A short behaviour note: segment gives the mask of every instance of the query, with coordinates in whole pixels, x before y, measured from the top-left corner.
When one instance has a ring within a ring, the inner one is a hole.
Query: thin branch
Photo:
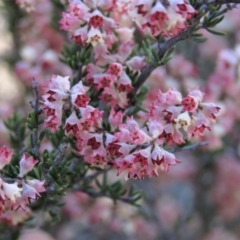
[[[39,150],[38,135],[38,128],[39,114],[41,114],[41,109],[39,109],[39,96],[38,85],[37,80],[36,82],[34,78],[32,81],[32,87],[34,94],[34,104],[31,100],[30,102],[30,106],[31,105],[35,113],[35,119],[36,125],[34,129],[32,131],[31,135],[33,144],[32,153],[36,156],[40,155],[39,154]]]
[[[55,165],[58,165],[60,161],[63,157],[66,149],[67,147],[67,143],[65,142],[61,142],[56,150],[57,154],[56,152],[56,156],[55,159],[53,161]]]
[[[111,169],[111,166],[106,166],[108,167],[102,170],[97,171],[94,173],[90,175],[85,176],[79,179],[80,183],[82,181],[89,181],[94,179],[100,175],[107,172]]]
[[[181,148],[179,147],[174,148],[170,150],[168,150],[168,151],[173,153],[183,151],[191,151],[196,149],[196,148],[208,145],[208,142],[202,142],[198,143],[187,146]]]
[[[159,59],[162,59],[168,50],[172,48],[177,42],[187,39],[190,35],[191,27],[179,33],[178,35],[163,42],[158,45],[158,53]],[[135,84],[133,84],[133,89],[129,96],[131,98],[136,94],[138,90],[147,79],[155,68],[158,66],[156,65],[149,64],[144,68]]]
[[[82,70],[83,66],[81,62],[78,63],[78,68],[74,74],[73,78],[74,80],[72,84],[73,86],[77,84],[82,78]]]
[[[204,1],[200,4],[204,4],[211,5],[209,4],[216,5],[231,4],[231,3],[240,4],[240,0],[207,0],[205,1]]]
[[[236,8],[237,4],[231,4],[229,5],[228,5],[223,9],[218,12],[216,16],[216,17],[220,16],[224,14],[228,11],[234,9],[232,8]]]
[[[74,189],[72,190],[77,191],[81,191],[87,193],[89,196],[97,198],[95,197],[107,197],[112,199],[112,196],[110,194],[100,191],[99,191],[92,189],[82,189],[78,186],[76,186],[72,188]],[[124,196],[120,196],[115,200],[118,200],[128,203],[132,204],[136,202],[136,199],[133,197]]]

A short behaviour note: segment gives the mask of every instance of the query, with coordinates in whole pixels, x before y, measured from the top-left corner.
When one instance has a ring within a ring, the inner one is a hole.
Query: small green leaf
[[[197,43],[202,43],[208,40],[206,39],[208,38],[201,38],[193,37],[192,40]]]
[[[207,28],[206,29],[206,30],[213,34],[222,36],[226,34],[225,33],[214,30]]]

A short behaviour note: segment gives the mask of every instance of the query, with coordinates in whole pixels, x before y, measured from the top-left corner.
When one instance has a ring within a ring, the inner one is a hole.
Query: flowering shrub
[[[186,220],[189,216],[169,192],[158,200],[152,200],[155,210],[149,211],[160,227],[160,236],[157,224],[146,224],[144,218],[138,218],[135,210],[129,210],[128,214],[121,214],[122,202],[137,205],[144,194],[135,187],[131,181],[124,182],[121,178],[147,181],[152,178],[159,182],[160,187],[168,181],[190,179],[197,175],[196,165],[187,161],[194,155],[188,151],[203,146],[207,149],[221,148],[224,136],[230,133],[240,116],[237,112],[239,87],[236,76],[239,72],[240,55],[238,46],[233,50],[221,50],[215,68],[206,76],[201,75],[194,56],[195,61],[190,61],[182,55],[184,47],[175,49],[175,45],[181,41],[205,42],[208,36],[209,40],[198,48],[204,56],[204,44],[211,49],[210,45],[213,35],[222,35],[222,31],[214,29],[222,21],[226,12],[234,9],[240,1],[206,1],[190,0],[151,1],[137,0],[132,1],[118,0],[38,0],[3,0],[9,29],[13,35],[14,53],[4,58],[14,70],[17,77],[23,84],[27,95],[31,96],[30,106],[32,111],[24,104],[15,104],[20,111],[4,121],[9,137],[0,141],[4,143],[0,149],[0,220],[2,224],[22,226],[41,212],[49,213],[41,219],[42,225],[50,219],[59,220],[62,204],[67,202],[63,210],[70,218],[85,217],[81,224],[97,222],[107,225],[111,222],[110,203],[96,201],[92,207],[93,213],[86,214],[83,208],[87,208],[91,198],[106,197],[118,203],[119,213],[110,226],[111,230],[118,231],[124,224],[125,218],[134,218],[133,223],[128,220],[135,237],[142,239],[155,239],[159,236],[165,239],[176,239],[169,232],[168,227],[173,228],[178,219]],[[228,178],[229,172],[223,167],[227,164],[225,159],[216,166],[216,188],[213,192],[212,200],[220,209],[220,216],[227,219],[235,218],[234,211],[224,210],[227,204],[222,200],[228,193],[222,190],[222,186],[228,186],[234,209],[240,209],[234,198],[234,175],[228,184],[221,179]],[[229,167],[237,176],[237,163],[233,157],[229,157]],[[201,157],[200,164],[204,164],[214,154],[206,151]],[[15,239],[20,228],[12,227],[11,238]],[[220,229],[206,235],[207,240],[224,230]],[[187,239],[182,233],[178,233],[181,239]],[[138,227],[142,228],[142,234],[137,233]],[[191,189],[185,185],[179,189]],[[15,214],[19,214],[17,222]]]

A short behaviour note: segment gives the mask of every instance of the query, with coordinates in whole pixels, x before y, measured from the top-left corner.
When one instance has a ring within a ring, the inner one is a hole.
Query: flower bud
[[[27,157],[29,156],[25,153],[24,153],[22,158],[19,164],[20,166],[20,172],[18,176],[20,177],[24,177],[23,176],[34,168],[34,166],[38,161],[36,160],[32,157]]]
[[[0,170],[3,169],[4,166],[8,164],[9,164],[10,161],[12,157],[13,151],[13,150],[6,149],[8,148],[4,146],[5,147],[0,148]]]

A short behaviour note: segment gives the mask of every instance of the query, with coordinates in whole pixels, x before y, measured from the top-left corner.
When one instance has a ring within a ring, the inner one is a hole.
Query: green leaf
[[[206,30],[213,34],[222,36],[226,34],[225,33],[217,31],[212,29],[206,28]]]
[[[193,37],[192,40],[197,43],[202,43],[208,40],[206,39],[208,38],[201,38]]]
[[[224,16],[223,16],[216,18],[211,21],[210,22],[208,26],[209,27],[213,27],[219,23],[224,19]]]

